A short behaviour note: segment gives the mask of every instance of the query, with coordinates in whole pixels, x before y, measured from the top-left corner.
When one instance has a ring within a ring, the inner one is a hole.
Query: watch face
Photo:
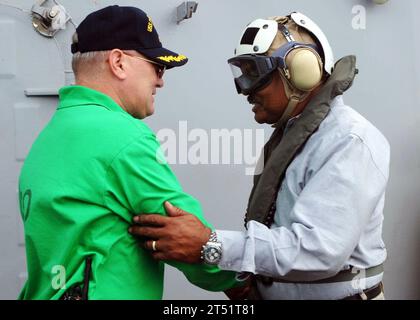
[[[217,264],[220,262],[222,253],[221,244],[219,243],[208,243],[204,249],[204,259],[206,263],[211,264]]]

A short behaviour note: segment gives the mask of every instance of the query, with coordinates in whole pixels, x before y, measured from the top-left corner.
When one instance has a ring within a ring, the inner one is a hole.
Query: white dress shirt
[[[302,150],[290,164],[278,194],[276,211],[274,222],[269,230],[265,225],[251,220],[247,226],[247,230],[242,232],[217,230],[217,236],[223,247],[223,256],[219,265],[220,269],[264,275],[296,282],[292,283],[274,283],[268,286],[259,283],[260,291],[264,299],[340,299],[376,285],[382,280],[382,274],[368,278],[358,277],[355,281],[316,284],[296,283],[301,281],[312,281],[330,277],[342,270],[352,267],[365,269],[382,264],[386,258],[386,251],[382,236],[382,228],[385,193],[389,172],[390,147],[386,139],[372,124],[351,108],[344,105],[342,95],[334,99],[331,105],[331,110],[316,132],[311,136]],[[286,129],[292,127],[295,119],[289,120]]]

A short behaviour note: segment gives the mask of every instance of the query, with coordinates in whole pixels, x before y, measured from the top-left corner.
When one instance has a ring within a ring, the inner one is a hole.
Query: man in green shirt
[[[141,119],[153,114],[156,89],[163,87],[163,72],[167,69],[184,65],[188,58],[163,48],[151,19],[142,10],[132,7],[111,6],[90,14],[80,25],[73,38],[72,51],[76,85],[62,88],[59,93],[60,99],[57,111],[34,143],[22,169],[19,184],[21,213],[24,221],[28,272],[28,279],[20,295],[21,299],[162,299],[164,264],[153,259],[150,253],[138,245],[138,241],[127,232],[134,214],[141,212],[156,212],[166,214],[162,204],[166,200],[195,214],[206,226],[200,236],[205,240],[209,238],[212,227],[204,220],[199,202],[184,192],[172,171],[164,161],[155,135]],[[183,272],[191,283],[207,290],[222,291],[237,285],[234,273],[221,271],[214,265],[170,263]]]

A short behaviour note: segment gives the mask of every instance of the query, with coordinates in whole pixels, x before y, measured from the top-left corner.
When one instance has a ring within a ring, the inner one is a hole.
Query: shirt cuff
[[[244,232],[236,231],[216,230],[217,238],[218,242],[222,243],[222,256],[221,260],[218,265],[219,268],[223,270],[235,271],[237,272],[246,271],[248,270],[243,270],[243,257],[245,249],[246,239]]]

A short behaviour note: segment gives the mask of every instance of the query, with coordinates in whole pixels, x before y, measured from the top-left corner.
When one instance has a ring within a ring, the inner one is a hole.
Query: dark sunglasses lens
[[[166,68],[163,66],[159,66],[155,65],[155,67],[156,73],[159,79],[163,77],[164,73]]]

